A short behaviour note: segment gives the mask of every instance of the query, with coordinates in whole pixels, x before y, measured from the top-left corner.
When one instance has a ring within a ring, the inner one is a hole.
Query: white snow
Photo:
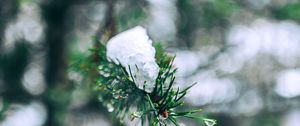
[[[43,30],[44,28],[42,23],[40,19],[40,12],[39,14],[40,9],[37,4],[26,2],[24,3],[22,3],[20,7],[20,12],[17,17],[17,20],[13,22],[10,23],[7,27],[5,31],[5,41],[4,46],[9,49],[14,47],[15,42],[20,39],[23,38],[30,43],[33,44],[39,43],[43,37]]]
[[[191,81],[187,82],[189,81],[185,82],[188,83],[199,82],[195,86],[190,89],[186,96],[186,100],[191,104],[196,106],[200,106],[210,104],[215,104],[226,103],[230,102],[236,98],[238,94],[238,88],[236,85],[236,80],[235,80],[231,78],[220,78],[218,77],[216,72],[214,71],[208,71],[201,73],[197,74],[189,79]]]
[[[149,16],[147,22],[147,27],[149,31],[149,33],[154,39],[159,40],[163,42],[172,41],[174,41],[176,34],[177,29],[176,28],[177,11],[176,6],[176,0],[147,0],[149,3]]]
[[[120,33],[109,40],[107,46],[107,56],[109,60],[111,60],[116,63],[120,63],[123,67],[125,67],[128,73],[130,72],[129,68],[129,66],[134,77],[134,80],[138,88],[142,89],[148,92],[152,91],[155,85],[155,80],[157,76],[159,71],[159,67],[155,61],[155,49],[152,45],[152,40],[150,40],[145,29],[140,26],[138,26],[123,32],[121,33]],[[145,89],[144,89],[144,85],[145,85]]]
[[[201,63],[205,63],[207,61],[207,57],[203,54],[199,52],[185,51],[176,51],[176,57],[174,61],[174,64],[176,68],[178,68],[177,74],[176,72],[177,77],[184,77],[185,75],[189,75],[197,70],[197,68]]]
[[[250,26],[244,25],[237,25],[232,28],[228,36],[228,43],[235,46],[235,53],[236,57],[242,57],[238,60],[245,60],[243,61],[252,60],[256,56],[260,54],[267,54],[273,56],[281,63],[286,66],[294,66],[297,64],[297,60],[300,56],[300,35],[299,37],[300,30],[300,26],[296,22],[290,21],[282,21],[278,22],[272,21],[268,19],[256,19]]]
[[[291,98],[296,97],[300,95],[300,70],[298,69],[293,69],[291,70],[285,70],[278,74],[276,87],[275,88],[276,93],[283,97],[287,98]]]
[[[11,110],[8,111],[7,113],[8,113],[5,119],[1,122],[0,121],[0,126],[42,126],[46,120],[47,116],[47,113],[45,108],[43,104],[35,101],[26,106],[14,104],[11,106]]]
[[[281,122],[281,125],[279,126],[298,126],[300,123],[300,119],[299,121],[300,115],[300,110],[298,109],[292,109],[287,113],[285,114]]]

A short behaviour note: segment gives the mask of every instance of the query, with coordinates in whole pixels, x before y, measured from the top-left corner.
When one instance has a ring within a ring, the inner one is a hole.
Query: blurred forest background
[[[75,70],[69,69],[72,65],[90,54],[89,49],[97,45],[94,38],[106,41],[109,36],[138,25],[146,27],[152,39],[156,42],[162,43],[168,52],[177,56],[175,64],[179,69],[177,76],[177,86],[185,87],[194,82],[199,82],[196,86],[192,88],[185,100],[189,107],[203,108],[208,115],[218,121],[217,126],[300,126],[300,2],[296,0],[0,0],[0,126],[102,126],[135,125],[129,122],[120,122],[102,106],[93,91],[91,86],[84,82],[84,77]],[[199,126],[198,121],[186,120],[180,120],[187,126]]]

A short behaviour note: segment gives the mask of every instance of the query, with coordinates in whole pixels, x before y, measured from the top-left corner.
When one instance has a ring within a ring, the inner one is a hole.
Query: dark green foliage
[[[214,1],[203,4],[202,13],[203,13],[203,17],[207,17],[205,18],[200,18],[201,24],[202,22],[201,26],[208,28],[219,26],[227,26],[229,22],[228,23],[228,18],[230,18],[231,14],[237,10],[238,8],[237,4],[232,0],[225,0],[227,1],[221,0],[214,0]]]
[[[3,107],[0,111],[0,122],[5,118],[5,114],[4,113],[8,110],[9,106],[9,103],[5,101],[3,101]]]
[[[178,0],[177,5],[179,13],[180,19],[178,25],[178,30],[177,34],[180,39],[185,43],[180,43],[179,47],[184,47],[191,48],[194,46],[194,42],[193,38],[194,32],[201,28],[207,29],[208,31],[214,27],[226,28],[229,24],[229,20],[234,12],[238,12],[239,8],[238,4],[233,0],[212,0],[208,1],[188,0]]]
[[[116,16],[117,24],[118,29],[122,30],[127,29],[136,25],[137,24],[139,24],[144,21],[147,17],[147,13],[145,9],[147,3],[143,0],[139,1],[131,0],[127,0],[129,1],[118,1],[121,3],[125,4],[126,10],[127,11],[121,11],[117,12],[115,16]]]
[[[282,20],[287,19],[289,19],[294,20],[299,22],[300,20],[300,2],[299,2],[292,4],[288,4],[280,8],[274,8],[273,11],[274,17]]]
[[[253,126],[258,126],[256,125],[263,126],[280,126],[281,124],[280,119],[283,114],[282,112],[278,112],[272,113],[266,111],[262,111],[264,112],[261,112],[258,116],[254,118],[255,120],[256,121],[252,121],[251,124]]]
[[[29,62],[30,56],[30,45],[23,40],[19,40],[15,45],[14,49],[1,54],[0,55],[0,76],[3,77],[3,80],[6,84],[2,90],[4,92],[0,92],[4,97],[6,99],[10,102],[27,102],[31,96],[30,95],[22,86],[21,81],[26,68]]]

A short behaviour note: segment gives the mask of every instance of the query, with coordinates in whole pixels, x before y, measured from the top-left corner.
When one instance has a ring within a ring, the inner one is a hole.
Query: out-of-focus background
[[[144,26],[148,31],[153,41],[162,43],[168,52],[176,55],[175,66],[179,68],[177,76],[177,85],[184,88],[195,82],[199,83],[191,89],[185,100],[189,107],[203,108],[209,116],[217,120],[217,126],[300,126],[300,2],[296,0],[0,0],[0,126],[115,126],[124,125],[113,117],[97,98],[83,80],[83,76],[69,69],[73,63],[90,54],[89,50],[94,44],[94,37],[102,39],[103,34],[109,34],[106,29],[111,32],[117,33],[138,25]],[[189,120],[181,120],[187,126],[200,126],[197,122]],[[130,126],[136,125],[129,121],[124,124]],[[109,111],[114,109],[109,107]]]

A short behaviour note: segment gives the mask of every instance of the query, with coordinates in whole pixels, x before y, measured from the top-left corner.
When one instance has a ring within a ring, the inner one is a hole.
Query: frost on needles
[[[176,70],[173,66],[174,57],[167,55],[159,44],[156,44],[153,48],[152,42],[149,38],[145,29],[140,26],[138,26],[120,33],[109,40],[106,45],[99,42],[100,46],[95,49],[92,49],[93,53],[97,55],[99,60],[87,70],[92,71],[89,73],[94,73],[93,67],[97,66],[97,73],[96,78],[92,78],[96,83],[95,89],[96,89],[100,102],[108,108],[109,112],[113,112],[119,120],[123,120],[129,117],[133,120],[138,119],[141,125],[150,126],[164,126],[171,124],[179,126],[178,117],[185,117],[200,120],[204,125],[209,124],[211,126],[215,124],[215,120],[205,118],[201,115],[199,115],[200,109],[182,111],[175,109],[185,104],[182,100],[191,86],[184,89],[179,89],[178,87],[174,87]]]

